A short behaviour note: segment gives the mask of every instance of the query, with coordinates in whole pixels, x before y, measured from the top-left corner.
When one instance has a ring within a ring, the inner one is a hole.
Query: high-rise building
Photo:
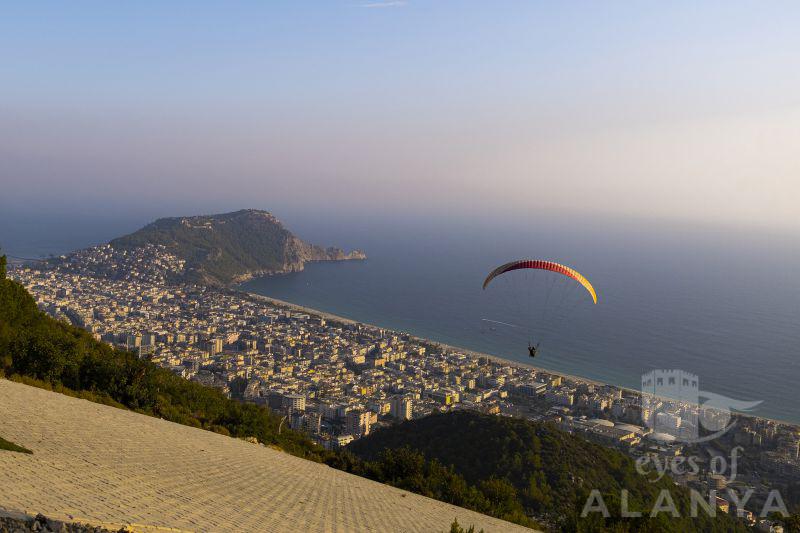
[[[304,416],[303,425],[303,430],[307,432],[312,434],[316,434],[320,433],[321,427],[321,416],[317,413],[308,413]]]
[[[357,438],[369,434],[370,426],[370,419],[369,412],[358,409],[356,410],[349,411],[346,416],[345,433]]]
[[[290,412],[299,411],[304,411],[306,407],[306,396],[299,394],[285,394],[282,400],[282,404],[283,408]]]
[[[128,334],[125,339],[126,349],[130,350],[141,347],[142,343],[142,339],[141,335],[133,334]]]
[[[212,338],[207,341],[206,345],[206,349],[208,353],[212,356],[218,354],[222,351],[223,347],[223,338]]]
[[[412,411],[413,407],[412,399],[404,396],[397,396],[391,399],[390,413],[392,416],[400,420],[410,420],[412,417]]]

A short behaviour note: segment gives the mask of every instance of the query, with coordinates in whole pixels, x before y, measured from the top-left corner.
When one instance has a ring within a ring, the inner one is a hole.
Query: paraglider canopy
[[[494,278],[510,271],[521,269],[531,269],[546,270],[558,273],[573,279],[583,286],[590,294],[594,303],[597,304],[597,297],[595,289],[585,277],[575,270],[564,265],[550,261],[525,259],[507,263],[493,270],[486,278],[482,286],[484,290]]]

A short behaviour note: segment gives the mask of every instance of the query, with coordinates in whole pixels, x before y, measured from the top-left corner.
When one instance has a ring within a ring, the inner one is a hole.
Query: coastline
[[[626,387],[604,382],[589,378],[554,371],[526,363],[506,359],[502,357],[444,343],[417,336],[408,332],[404,332],[362,321],[356,320],[272,297],[242,290],[237,287],[229,289],[257,300],[265,301],[280,307],[284,307],[313,316],[319,317],[333,322],[337,322],[349,325],[359,325],[403,333],[418,342],[437,345],[445,349],[463,354],[475,358],[486,358],[498,364],[523,368],[561,377],[574,382],[590,384],[601,387],[606,386],[613,387],[629,394],[640,395],[642,391]],[[752,419],[758,419],[800,428],[800,423],[739,412],[732,412],[733,417],[744,417]],[[675,400],[674,398],[664,397],[670,400]]]
[[[519,367],[564,378],[581,383],[591,384],[597,386],[611,386],[630,393],[639,394],[640,391],[626,387],[610,384],[593,379],[554,371],[531,364],[507,359],[500,356],[477,351],[417,336],[411,333],[398,331],[418,342],[437,345],[445,349],[464,354],[474,358],[486,358],[494,362],[505,365]],[[250,292],[234,289],[238,292],[254,298],[292,309],[300,312],[349,325],[361,325],[373,328],[394,331],[390,328],[352,319],[272,297]]]

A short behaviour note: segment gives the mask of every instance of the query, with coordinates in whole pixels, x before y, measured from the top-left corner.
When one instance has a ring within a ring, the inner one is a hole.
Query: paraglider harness
[[[528,344],[528,349],[530,357],[534,358],[537,354],[540,342],[535,345],[533,345],[530,341]]]

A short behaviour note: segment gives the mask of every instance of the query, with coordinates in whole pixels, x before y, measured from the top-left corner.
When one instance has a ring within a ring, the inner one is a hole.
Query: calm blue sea
[[[354,215],[336,218],[329,213],[303,212],[285,218],[288,227],[305,239],[320,244],[365,249],[368,261],[310,264],[303,273],[252,280],[243,289],[516,361],[526,362],[530,329],[501,325],[486,320],[533,327],[536,341],[542,342],[537,366],[638,389],[642,373],[655,369],[681,369],[699,375],[700,389],[742,400],[762,400],[756,414],[800,423],[800,237],[792,234],[759,233],[747,230],[622,220],[562,218],[544,213],[513,219],[465,218],[458,220],[409,217],[393,220]],[[7,217],[0,226],[0,246],[13,255],[36,257],[96,244],[138,228],[150,219],[41,218]],[[600,300],[594,307],[585,294],[562,283],[553,285],[545,314],[542,310],[552,278],[516,273],[481,290],[485,274],[499,264],[522,257],[553,259],[578,269],[595,285]],[[571,312],[562,320],[553,308]]]

